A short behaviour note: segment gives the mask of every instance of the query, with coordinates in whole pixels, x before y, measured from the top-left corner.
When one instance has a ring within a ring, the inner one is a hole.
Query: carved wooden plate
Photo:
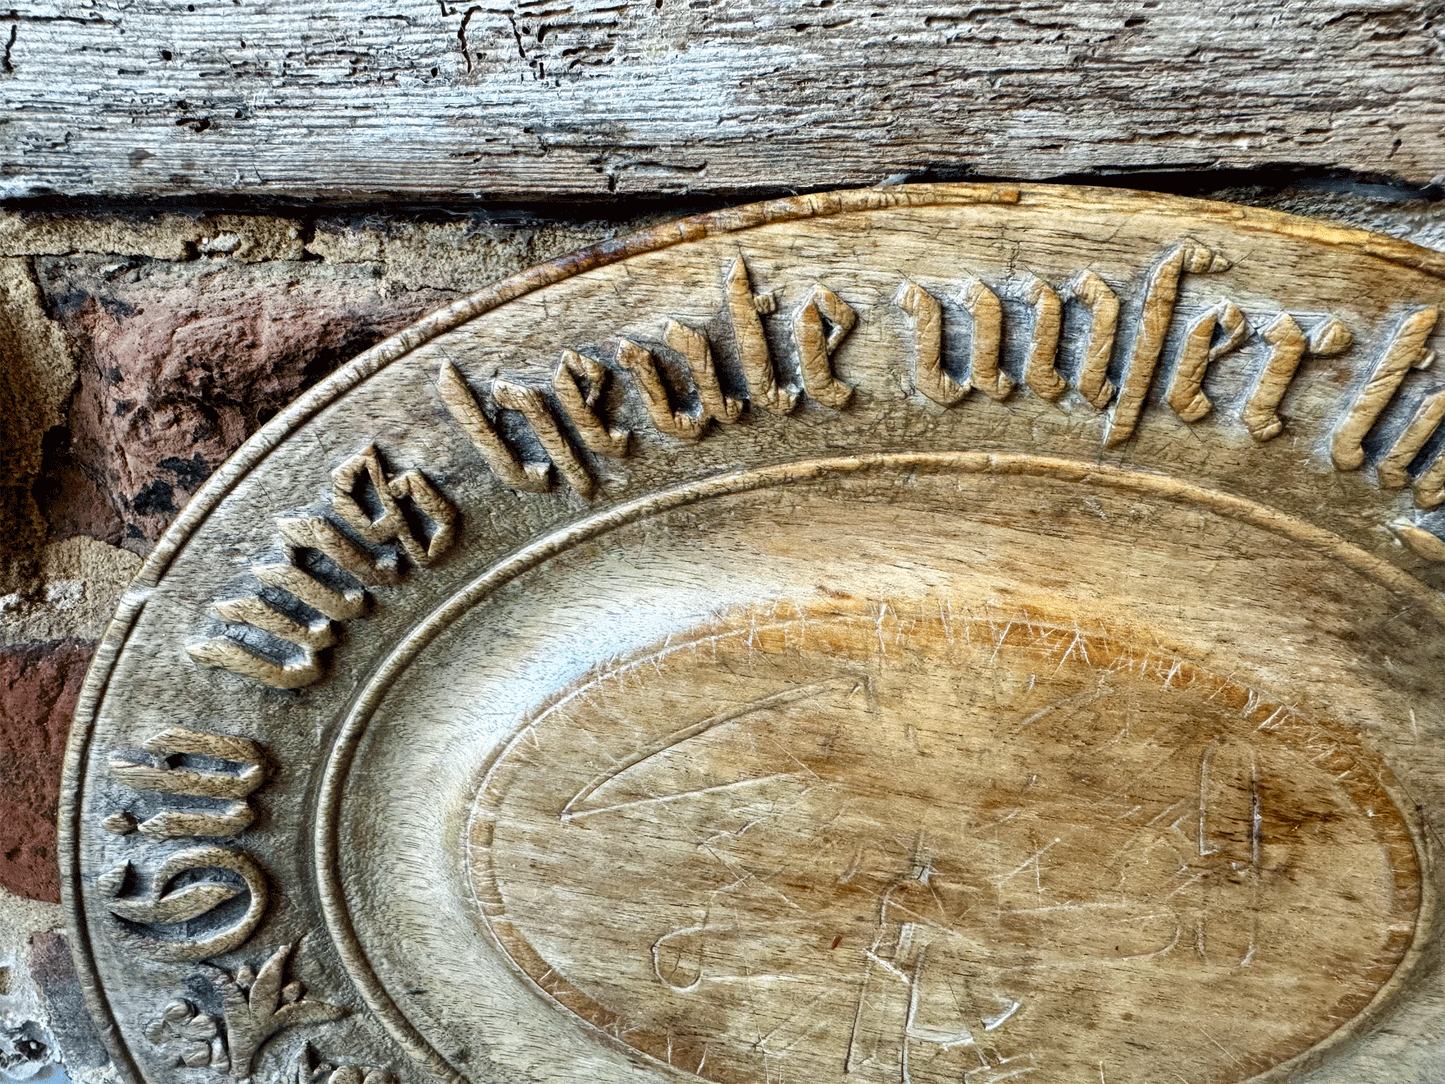
[[[64,831],[74,934],[94,1003],[125,1073],[153,1084],[251,1078],[297,1084],[710,1081],[714,1084],[1234,1084],[1245,1080],[1438,1081],[1445,1069],[1436,842],[1444,817],[1445,391],[1427,365],[1438,342],[1445,258],[1395,241],[1268,213],[1136,193],[932,185],[804,197],[691,219],[558,261],[475,294],[365,354],[273,421],[189,505],[129,593],[93,669],[72,740]]]

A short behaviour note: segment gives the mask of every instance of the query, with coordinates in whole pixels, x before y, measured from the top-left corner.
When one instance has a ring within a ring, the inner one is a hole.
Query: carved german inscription
[[[440,399],[489,469],[507,486],[523,492],[547,492],[555,474],[588,501],[596,498],[599,484],[582,456],[627,456],[629,435],[597,412],[607,375],[615,370],[629,380],[657,433],[677,440],[698,441],[713,423],[737,423],[751,403],[783,415],[795,409],[801,393],[840,411],[851,406],[854,390],[834,376],[832,359],[858,321],[857,311],[828,288],[815,284],[790,322],[801,387],[782,386],[759,315],[772,309],[752,294],[745,260],[739,256],[728,265],[718,301],[732,330],[734,372],[742,374],[746,396],[727,396],[708,335],[673,319],[666,320],[660,341],[684,360],[682,386],[671,391],[653,352],[626,338],[618,338],[612,367],[563,348],[548,390],[497,377],[491,384],[490,411],[452,361],[443,362],[435,382]],[[1171,246],[1147,273],[1133,337],[1123,356],[1120,387],[1107,382],[1119,315],[1118,297],[1092,270],[1080,271],[1059,291],[1031,273],[1012,284],[1026,307],[1021,383],[1042,400],[1056,403],[1071,386],[1058,370],[1065,298],[1075,299],[1089,314],[1090,326],[1074,387],[1094,410],[1108,410],[1103,437],[1110,448],[1130,440],[1155,385],[1176,312],[1183,275],[1226,272],[1230,261],[1192,241]],[[244,647],[242,638],[218,637],[188,647],[193,658],[284,689],[311,684],[323,676],[316,652],[335,643],[331,622],[364,615],[366,583],[399,583],[394,554],[379,559],[327,518],[277,518],[277,529],[288,546],[289,562],[254,569],[261,584],[283,593],[279,604],[252,597],[216,602],[218,617],[270,634],[286,654],[280,662]],[[1279,436],[1287,426],[1278,411],[1305,356],[1334,356],[1352,349],[1354,336],[1337,316],[1318,318],[1308,335],[1288,312],[1254,324],[1235,302],[1227,300],[1193,318],[1179,340],[1164,401],[1183,422],[1201,422],[1214,408],[1203,387],[1208,366],[1255,336],[1266,352],[1238,419],[1260,444]],[[959,295],[970,325],[968,363],[945,358],[943,305],[919,286],[904,278],[892,302],[913,320],[912,387],[935,403],[952,408],[977,387],[998,403],[1009,399],[1017,384],[1001,367],[1005,321],[999,298],[978,279],[969,279]],[[373,546],[396,542],[412,562],[426,566],[449,547],[455,527],[454,510],[419,471],[389,482],[373,447],[335,471],[335,514]],[[1394,398],[1410,368],[1425,368],[1433,358],[1421,345],[1435,332],[1440,310],[1421,307],[1400,320],[1368,380],[1331,436],[1334,467],[1354,471],[1366,461],[1363,441]],[[1377,462],[1378,484],[1393,489],[1410,484],[1410,468],[1445,422],[1445,393],[1432,393]],[[502,410],[520,414],[546,458],[527,459],[500,433],[495,419]],[[1419,470],[1415,506],[1438,506],[1437,469]],[[425,543],[403,517],[400,500],[408,500],[432,526]],[[300,555],[318,554],[352,586],[339,589]],[[364,477],[381,512],[376,520],[361,507],[353,490]],[[316,618],[308,624],[289,611],[297,607]]]
[[[465,298],[357,359],[265,427],[181,514],[124,600],[81,698],[69,761],[62,836],[77,965],[128,1084],[569,1084],[691,1080],[727,1084],[1353,1084],[1445,1078],[1445,993],[1435,838],[1445,838],[1445,388],[1431,363],[1444,344],[1445,258],[1387,239],[1244,209],[1125,192],[940,185],[809,196],[693,218],[559,260]]]
[[[368,609],[367,587],[402,583],[402,563],[425,567],[437,560],[452,544],[456,522],[455,511],[418,470],[388,479],[376,449],[371,445],[333,470],[332,516],[276,517],[275,525],[288,557],[284,562],[254,566],[252,573],[262,586],[258,594],[216,601],[213,612],[238,631],[187,645],[187,652],[199,663],[224,668],[284,690],[313,683],[323,675],[317,652],[337,642],[332,623],[365,616]]]

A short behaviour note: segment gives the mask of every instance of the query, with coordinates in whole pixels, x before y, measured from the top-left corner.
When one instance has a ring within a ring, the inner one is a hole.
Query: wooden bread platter
[[[137,1084],[256,1080],[303,1084],[661,1084],[1208,1084],[1441,1080],[1445,1067],[1438,844],[1445,819],[1445,387],[1430,363],[1442,343],[1445,256],[1371,234],[1224,204],[1096,189],[938,184],[810,195],[688,219],[563,258],[475,293],[362,355],[271,421],[187,505],[128,593],[93,666],[72,735],[62,822],[67,899],[81,971],[122,1073]]]

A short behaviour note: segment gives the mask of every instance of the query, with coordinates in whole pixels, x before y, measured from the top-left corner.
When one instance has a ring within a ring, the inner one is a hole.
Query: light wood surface
[[[1438,662],[1445,631],[1445,411],[1435,370],[1445,258],[1399,242],[1227,205],[1085,189],[907,185],[799,198],[687,220],[569,257],[485,289],[362,356],[272,422],[187,507],[128,594],[89,679],[70,754],[67,886],[83,968],[122,1065],[146,1084],[232,1079],[337,1084],[540,1081],[885,1084],[1437,1081],[1445,1064],[1437,841],[1445,822],[1445,692]]]
[[[958,7],[917,0],[707,0],[529,0],[483,5],[415,0],[308,7],[257,1],[191,3],[180,0],[20,0],[0,22],[0,197],[62,194],[290,196],[305,200],[609,197],[873,184],[890,177],[984,176],[1041,179],[1092,171],[1300,167],[1437,183],[1445,157],[1439,16],[1430,4],[1237,0],[1165,4],[1142,0],[1016,0]]]

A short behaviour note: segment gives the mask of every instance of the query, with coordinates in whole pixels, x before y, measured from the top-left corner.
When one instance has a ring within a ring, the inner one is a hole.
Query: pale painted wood
[[[293,5],[257,0],[20,0],[0,22],[0,195],[223,193],[343,198],[571,197],[876,183],[892,176],[938,170],[1035,179],[1094,169],[1252,167],[1300,164],[1431,182],[1445,171],[1445,76],[1438,61],[1442,29],[1431,5],[1378,0],[1278,4],[1257,0],[1161,4],[1147,0],[1005,0],[989,5],[942,5],[924,0],[520,0],[488,5],[412,0],[393,4]]]

